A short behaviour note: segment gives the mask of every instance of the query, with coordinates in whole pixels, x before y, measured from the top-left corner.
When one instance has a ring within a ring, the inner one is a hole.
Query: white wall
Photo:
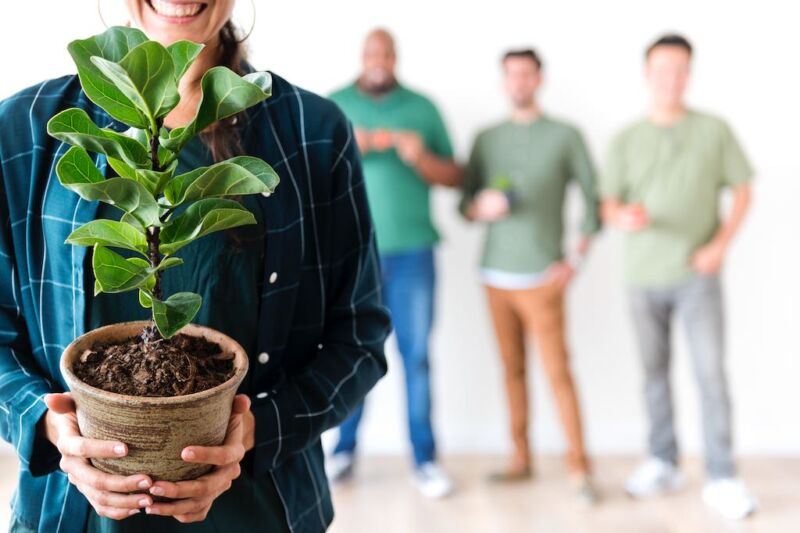
[[[758,171],[755,207],[731,254],[725,278],[728,289],[730,368],[739,449],[744,453],[797,453],[800,449],[797,328],[800,323],[800,254],[797,236],[800,225],[800,160],[797,51],[800,47],[796,26],[800,10],[790,2],[771,0],[759,2],[676,0],[669,2],[572,0],[546,3],[505,0],[476,4],[411,0],[398,3],[343,0],[336,2],[258,2],[258,25],[250,43],[257,68],[270,69],[307,88],[324,93],[354,78],[362,36],[373,25],[385,25],[398,34],[402,80],[432,96],[442,106],[460,157],[465,155],[475,131],[504,114],[506,107],[499,90],[498,56],[509,46],[534,44],[545,57],[547,84],[541,99],[549,112],[581,125],[599,164],[611,135],[623,124],[640,114],[646,101],[641,78],[643,47],[662,31],[684,31],[696,45],[696,73],[690,99],[697,107],[722,114],[730,120]],[[500,370],[475,269],[481,236],[480,229],[468,227],[454,214],[456,194],[442,190],[435,195],[435,213],[444,238],[438,257],[440,277],[438,323],[433,341],[436,424],[444,452],[506,450],[505,412]],[[644,426],[638,367],[619,278],[620,237],[608,233],[601,238],[570,296],[570,336],[591,449],[598,452],[634,452],[642,449]],[[38,1],[5,3],[0,16],[0,48],[3,56],[0,98],[47,77],[60,75],[73,69],[65,49],[68,40],[102,31],[92,1]],[[406,448],[400,364],[392,347],[390,375],[373,391],[362,435],[366,450],[396,453]],[[680,342],[675,371],[679,430],[687,450],[699,451],[700,441],[697,397],[685,350]],[[562,439],[545,383],[537,367],[532,378],[536,447],[550,452],[560,448]],[[570,209],[573,226],[579,217],[579,204],[573,200]]]

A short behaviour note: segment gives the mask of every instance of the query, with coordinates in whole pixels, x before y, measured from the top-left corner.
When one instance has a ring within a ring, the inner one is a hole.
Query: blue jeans
[[[433,249],[427,249],[381,255],[383,303],[389,308],[405,372],[408,428],[416,466],[435,459],[435,444],[431,421],[431,405],[428,346],[433,319],[435,276]],[[339,441],[333,453],[354,452],[356,445],[356,435],[363,412],[363,402],[340,427]]]

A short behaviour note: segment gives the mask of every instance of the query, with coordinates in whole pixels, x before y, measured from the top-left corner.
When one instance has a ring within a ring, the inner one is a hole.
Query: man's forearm
[[[734,195],[733,204],[727,217],[720,227],[712,240],[725,248],[727,248],[737,233],[749,209],[752,198],[752,190],[750,184],[744,184],[734,188]]]
[[[451,160],[441,158],[430,152],[426,151],[419,158],[415,165],[415,169],[418,173],[427,183],[451,187],[455,187],[460,185],[463,177],[463,170],[460,165]]]

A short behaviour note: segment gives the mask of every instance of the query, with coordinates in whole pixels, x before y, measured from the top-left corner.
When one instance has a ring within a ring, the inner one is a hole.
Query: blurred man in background
[[[571,373],[565,335],[565,292],[594,234],[600,229],[594,170],[586,147],[578,130],[543,113],[535,97],[542,80],[540,59],[534,50],[509,51],[502,60],[505,90],[512,104],[511,117],[483,131],[476,138],[465,174],[464,193],[461,209],[468,219],[488,224],[481,269],[504,369],[514,452],[506,469],[492,475],[490,479],[497,482],[511,482],[529,479],[532,475],[528,428],[528,399],[526,368],[526,337],[533,336],[554,395],[568,443],[567,464],[579,497],[590,504],[596,502],[597,494],[590,477],[590,464],[585,450],[579,406]],[[583,196],[585,211],[580,242],[570,260],[564,254],[564,206],[568,185],[578,183]]]
[[[451,144],[441,116],[430,100],[399,83],[395,74],[396,52],[394,39],[386,30],[377,29],[367,35],[363,51],[363,69],[357,81],[330,95],[354,124],[356,141],[362,153],[367,192],[376,230],[383,275],[383,300],[390,310],[405,371],[408,425],[415,463],[414,483],[424,495],[434,498],[445,496],[452,491],[452,482],[436,461],[436,447],[431,421],[431,398],[429,372],[429,337],[433,321],[435,272],[433,248],[439,238],[431,220],[429,194],[433,185],[455,186],[460,183],[461,169],[453,160]],[[363,410],[363,405],[340,428],[339,442],[328,462],[328,474],[332,481],[348,478],[353,470],[357,431]]]
[[[648,117],[623,130],[612,144],[601,185],[604,220],[626,232],[625,273],[631,310],[645,373],[645,398],[650,425],[649,445],[651,457],[631,476],[625,488],[631,496],[641,497],[678,490],[686,483],[678,468],[678,452],[673,423],[673,406],[670,383],[671,327],[673,318],[683,321],[701,398],[708,481],[702,494],[706,503],[727,517],[741,518],[755,511],[756,503],[736,474],[731,445],[731,412],[724,362],[724,327],[722,293],[719,276],[727,251],[749,207],[753,171],[730,128],[722,119],[687,108],[683,96],[689,80],[692,48],[684,37],[669,34],[655,42],[646,52],[646,76],[653,101]],[[722,189],[733,190],[733,204],[726,219],[720,224],[718,209]]]

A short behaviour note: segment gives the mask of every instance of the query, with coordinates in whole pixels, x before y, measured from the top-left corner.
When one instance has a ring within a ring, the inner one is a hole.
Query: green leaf
[[[107,161],[112,168],[119,176],[124,178],[136,180],[136,170],[123,161],[116,159],[112,157],[107,157]]]
[[[47,125],[47,130],[50,135],[64,142],[123,161],[131,167],[150,168],[151,163],[147,148],[134,139],[108,129],[102,129],[95,124],[83,109],[72,108],[61,112],[50,119]]]
[[[137,218],[132,215],[128,213],[124,213],[119,221],[130,225],[143,233],[145,233],[147,230],[143,224]]]
[[[69,235],[65,242],[70,244],[82,246],[93,246],[98,244],[107,247],[113,247],[126,249],[146,254],[148,249],[146,238],[140,231],[126,223],[110,220],[101,220],[92,221],[78,228]]]
[[[175,107],[180,99],[174,72],[172,57],[165,47],[155,41],[147,41],[134,48],[118,63],[95,55],[91,60],[95,65],[149,120],[152,132],[158,133],[155,120],[165,115]]]
[[[160,209],[153,196],[145,187],[135,181],[124,178],[116,178],[104,179],[85,150],[81,148],[73,147],[65,153],[56,165],[56,173],[62,185],[78,194],[87,201],[100,201],[113,205],[135,218],[142,227],[160,225],[159,217]]]
[[[142,307],[147,308],[152,308],[152,296],[147,292],[143,289],[139,289],[139,302]]]
[[[96,166],[94,162],[84,148],[76,147],[71,147],[59,160],[56,166],[56,172],[60,182],[66,187],[73,189],[75,185],[96,183],[105,181],[105,178]]]
[[[149,263],[138,258],[127,259],[103,246],[98,245],[94,248],[92,263],[96,281],[95,292],[99,286],[101,292],[110,293],[116,293],[123,292],[143,286],[151,274]]]
[[[114,118],[130,126],[146,129],[150,124],[147,118],[124,93],[119,90],[110,80],[103,75],[91,60],[92,56],[98,56],[110,61],[119,62],[134,48],[148,40],[145,34],[138,29],[123,27],[112,27],[103,33],[87,39],[74,41],[69,44],[68,50],[76,65],[81,84],[88,98],[107,112]]]
[[[197,57],[204,47],[204,45],[185,40],[179,40],[167,47],[172,59],[174,67],[174,75],[176,82],[180,80]]]
[[[161,271],[166,270],[173,267],[178,266],[183,264],[183,259],[176,257],[170,257],[161,261],[159,265],[153,272]]]
[[[174,175],[174,173],[178,165],[178,160],[176,159],[167,169],[161,172],[158,172],[150,170],[135,170],[135,180],[143,185],[155,196],[159,196],[163,190],[165,185]]]
[[[164,195],[171,205],[176,206],[186,201],[234,195],[244,195],[269,192],[273,192],[278,183],[279,179],[274,170],[266,163],[257,157],[241,156],[207,167],[202,167],[188,173],[174,177],[167,185],[164,191]]]
[[[102,245],[97,244],[94,248],[92,263],[96,281],[95,287],[96,295],[99,287],[101,292],[112,293],[124,292],[140,288],[151,290],[155,284],[155,274],[173,267],[183,264],[183,260],[176,257],[167,258],[161,262],[157,268],[153,268],[148,261],[138,257],[126,258]]]
[[[161,142],[167,149],[177,152],[193,137],[215,122],[230,117],[270,97],[271,93],[271,77],[269,73],[252,73],[243,78],[228,68],[219,66],[209,69],[203,76],[201,82],[202,95],[196,116],[187,126],[172,130],[167,138],[162,137]]]
[[[153,317],[159,331],[164,338],[168,339],[175,335],[179,330],[191,322],[199,310],[202,304],[202,299],[200,295],[187,292],[173,294],[165,302],[154,298],[152,300]]]
[[[186,211],[164,226],[160,234],[161,240],[160,250],[166,254],[172,254],[184,246],[210,233],[245,225],[257,223],[252,213],[236,201],[220,199],[205,199],[192,204]]]

